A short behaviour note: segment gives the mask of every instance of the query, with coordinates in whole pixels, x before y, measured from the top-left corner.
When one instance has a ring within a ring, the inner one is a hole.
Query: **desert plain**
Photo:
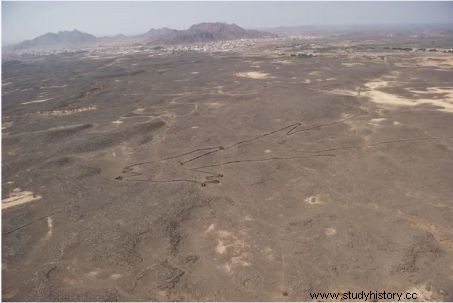
[[[330,41],[315,41],[330,46],[299,55],[300,42],[274,40],[237,50],[213,52],[144,50],[122,53],[95,55],[83,51],[3,61],[2,87],[2,250],[3,300],[24,301],[86,301],[201,300],[284,301],[311,300],[310,292],[380,291],[417,292],[420,300],[453,300],[453,54],[430,51],[407,51],[382,47],[383,43],[357,41],[346,46]]]

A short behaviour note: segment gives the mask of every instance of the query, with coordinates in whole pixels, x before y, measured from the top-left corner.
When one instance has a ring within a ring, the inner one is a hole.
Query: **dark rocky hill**
[[[273,37],[277,35],[269,33],[253,30],[246,30],[235,24],[229,24],[217,22],[218,23],[202,23],[191,26],[188,30],[172,30],[168,31],[163,35],[154,36],[151,42],[169,44],[178,44],[202,42],[207,42],[225,40],[232,40],[243,39]]]
[[[61,31],[57,33],[48,33],[40,36],[31,40],[27,40],[15,46],[15,49],[43,48],[61,48],[77,46],[81,46],[96,43],[98,38],[90,34],[79,31],[75,29],[72,31]]]

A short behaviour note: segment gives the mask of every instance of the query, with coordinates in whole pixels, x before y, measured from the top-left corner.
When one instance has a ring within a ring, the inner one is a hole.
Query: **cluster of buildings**
[[[167,47],[166,50],[171,52],[184,51],[209,52],[221,52],[238,50],[254,46],[259,43],[267,42],[275,40],[279,38],[261,38],[259,39],[243,39],[223,41],[206,42],[200,43],[187,44],[171,46]]]
[[[174,45],[159,46],[155,45],[141,45],[137,44],[133,45],[111,45],[113,46],[101,45],[88,47],[78,48],[38,49],[31,49],[20,51],[16,51],[14,54],[15,57],[32,57],[56,54],[68,54],[85,53],[87,57],[95,59],[107,56],[114,56],[140,53],[154,55],[163,55],[178,52],[225,52],[239,50],[249,48],[259,43],[263,43],[280,39],[282,38],[261,38],[259,39],[243,39],[223,41],[218,41],[197,43]]]

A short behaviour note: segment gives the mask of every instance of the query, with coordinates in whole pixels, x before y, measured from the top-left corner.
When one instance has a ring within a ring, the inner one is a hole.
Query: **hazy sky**
[[[371,24],[394,23],[453,23],[453,2],[264,2],[103,2],[14,2],[2,1],[2,39],[4,43],[21,41],[25,39],[30,39],[47,32],[76,29],[96,35],[130,34],[143,33],[150,28],[167,27],[182,29],[186,28],[195,23],[206,21],[218,21],[232,23],[248,28],[267,28],[265,27],[330,24]]]

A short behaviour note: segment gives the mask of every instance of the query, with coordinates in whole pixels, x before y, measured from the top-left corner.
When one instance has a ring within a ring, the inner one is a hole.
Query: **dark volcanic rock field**
[[[287,59],[272,55],[178,53],[152,57],[141,53],[95,59],[80,54],[64,54],[3,63],[2,122],[3,163],[2,246],[3,300],[25,301],[260,300],[311,300],[309,292],[386,291],[401,292],[414,291],[427,300],[453,300],[453,114],[450,110],[453,69],[432,61],[420,61],[411,54],[379,57],[337,55]],[[415,105],[394,105],[410,98]]]

